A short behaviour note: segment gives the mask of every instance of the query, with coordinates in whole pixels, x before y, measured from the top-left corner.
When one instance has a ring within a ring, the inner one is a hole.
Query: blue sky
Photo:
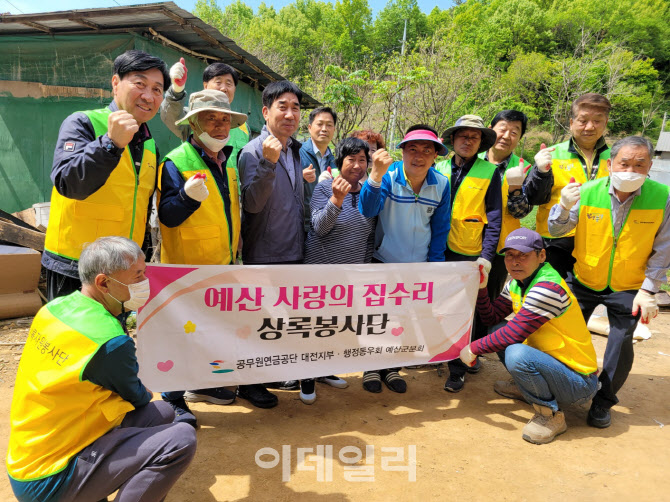
[[[112,7],[148,3],[155,3],[151,0],[138,0],[134,1],[124,0],[60,0],[56,2],[44,0],[0,0],[0,13],[8,12],[12,14],[47,12],[57,10],[63,10],[97,8]],[[418,0],[418,4],[423,12],[428,13],[439,3],[441,9],[452,3],[448,1],[426,0]],[[173,0],[177,5],[186,10],[192,11],[197,0]],[[388,0],[368,0],[374,14],[383,9]],[[281,8],[294,0],[266,0],[266,4]],[[262,0],[244,0],[246,4],[256,9]],[[223,7],[228,4],[228,0],[218,0],[218,4]]]

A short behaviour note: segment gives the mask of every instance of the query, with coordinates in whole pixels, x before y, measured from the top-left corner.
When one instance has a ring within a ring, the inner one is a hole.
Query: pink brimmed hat
[[[446,147],[434,133],[429,130],[423,129],[418,129],[412,131],[405,135],[404,139],[397,145],[401,149],[403,145],[411,141],[430,141],[434,143],[436,148],[437,153],[442,156],[447,155],[448,151]]]

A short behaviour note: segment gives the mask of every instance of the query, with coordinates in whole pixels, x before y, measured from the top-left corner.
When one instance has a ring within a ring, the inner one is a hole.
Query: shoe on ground
[[[255,384],[251,385],[240,385],[237,390],[237,395],[241,398],[248,400],[253,406],[266,409],[275,407],[278,403],[278,399],[277,396],[268,391],[263,384]]]
[[[374,393],[379,393],[382,391],[381,378],[379,371],[365,371],[363,377],[363,387],[366,391]]]
[[[347,381],[334,375],[328,375],[330,376],[320,377],[315,380],[321,383],[325,383],[333,387],[341,389],[347,388],[349,385]]]
[[[195,390],[191,391],[186,391],[184,397],[185,401],[190,402],[202,402],[202,401],[220,405],[227,405],[231,404],[235,401],[236,395],[234,391],[221,387]]]
[[[460,376],[450,373],[450,374],[446,381],[444,386],[444,390],[449,392],[456,393],[461,391],[464,387],[465,376]]]
[[[314,403],[316,400],[315,383],[315,379],[304,379],[300,381],[300,392],[299,397],[302,402],[309,405]]]
[[[522,438],[527,441],[534,444],[545,444],[554,440],[556,436],[566,432],[567,428],[565,420],[564,414],[561,410],[554,412],[549,408],[537,404],[533,404],[535,414],[528,423],[523,427]]]
[[[496,393],[504,397],[519,400],[525,402],[525,399],[514,379],[511,379],[507,381],[495,381],[493,388]]]
[[[195,416],[191,411],[185,401],[183,397],[176,400],[170,400],[164,399],[167,403],[171,405],[174,410],[175,414],[174,423],[186,423],[194,428],[197,428],[197,420]]]
[[[297,380],[288,380],[290,381],[285,381],[273,382],[266,384],[266,387],[274,389],[291,391],[300,389],[300,382]]]
[[[467,373],[474,374],[478,373],[481,369],[482,365],[479,357],[476,357],[475,362],[475,364],[471,367],[467,367]]]
[[[610,409],[602,407],[594,403],[593,402],[588,412],[587,421],[587,425],[598,428],[608,428],[611,424],[611,416]]]
[[[405,381],[402,376],[400,376],[398,372],[394,370],[385,370],[383,377],[384,382],[389,389],[394,392],[399,393],[405,393],[407,389],[407,385]]]

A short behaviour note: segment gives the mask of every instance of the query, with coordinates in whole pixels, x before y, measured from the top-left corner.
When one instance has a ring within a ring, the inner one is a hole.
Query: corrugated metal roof
[[[661,132],[655,149],[656,152],[670,152],[670,132]]]
[[[135,32],[166,45],[209,61],[222,61],[234,67],[240,72],[242,80],[251,85],[257,84],[261,90],[273,81],[284,80],[284,77],[275,72],[257,58],[241,48],[231,39],[224,36],[216,29],[172,2],[96,9],[85,9],[21,15],[0,15],[0,36],[42,35],[46,37],[54,35],[110,33],[119,32]],[[304,93],[303,104],[307,108],[319,106],[319,101]]]

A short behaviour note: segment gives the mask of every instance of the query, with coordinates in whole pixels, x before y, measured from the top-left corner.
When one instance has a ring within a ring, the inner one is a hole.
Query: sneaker
[[[450,373],[450,374],[446,381],[444,386],[444,390],[450,392],[455,393],[459,392],[464,388],[464,384],[465,376],[460,376]]]
[[[295,390],[299,390],[300,386],[300,382],[297,380],[291,380],[287,381],[272,382],[264,385],[269,388],[281,390],[286,390],[290,391]]]
[[[313,404],[316,400],[315,383],[315,379],[304,379],[300,381],[300,392],[299,396],[301,401],[306,404]]]
[[[186,391],[184,397],[185,401],[190,402],[199,402],[203,401],[220,405],[227,405],[232,404],[235,400],[236,396],[235,392],[219,386],[218,388],[202,389],[191,391]]]
[[[609,409],[600,406],[595,403],[592,403],[588,413],[587,420],[587,425],[598,428],[608,428],[611,424],[611,414]]]
[[[494,391],[498,394],[504,397],[514,399],[520,400],[525,402],[525,399],[520,390],[514,379],[511,379],[507,381],[496,381],[493,387]]]
[[[333,387],[343,389],[348,387],[349,385],[347,381],[338,377],[334,375],[328,375],[330,376],[320,377],[315,380],[321,383],[325,383]]]
[[[197,420],[186,403],[183,397],[176,400],[170,400],[164,399],[167,403],[171,405],[174,410],[175,414],[174,423],[186,423],[194,428],[197,428]]]
[[[405,381],[402,376],[400,376],[398,372],[394,370],[386,370],[384,373],[384,382],[389,389],[395,392],[400,393],[405,393],[407,389],[407,385]]]
[[[382,391],[381,382],[381,377],[379,371],[365,371],[363,377],[363,387],[366,391],[374,393],[379,393]]]
[[[554,440],[556,436],[566,432],[567,428],[564,415],[561,410],[554,412],[550,408],[533,403],[535,414],[528,423],[523,427],[522,438],[527,441],[534,444],[545,444]]]
[[[274,407],[278,404],[278,400],[277,396],[271,393],[261,384],[255,384],[251,385],[242,385],[238,386],[237,393],[239,397],[247,400],[254,406],[265,409]]]
[[[471,367],[467,367],[467,373],[474,374],[478,373],[481,369],[482,365],[479,357],[476,357],[475,362],[475,364]]]

